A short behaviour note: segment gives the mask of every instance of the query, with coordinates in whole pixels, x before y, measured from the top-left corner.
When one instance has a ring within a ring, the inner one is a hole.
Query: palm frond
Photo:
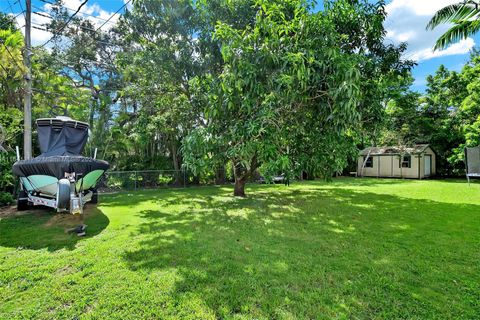
[[[426,27],[427,30],[431,30],[440,25],[440,24],[457,21],[464,21],[472,19],[476,17],[480,14],[480,10],[478,4],[472,1],[468,2],[460,3],[450,5],[443,8],[436,12],[435,14],[429,22]]]
[[[463,21],[457,24],[451,28],[440,37],[435,44],[434,51],[444,49],[449,45],[460,40],[465,39],[469,36],[474,34],[480,30],[480,20],[470,20],[468,21]]]

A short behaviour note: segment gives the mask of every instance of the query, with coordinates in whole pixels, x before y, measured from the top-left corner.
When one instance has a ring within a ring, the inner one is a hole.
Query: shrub
[[[12,171],[12,166],[15,161],[15,157],[14,154],[8,153],[0,153],[0,192],[4,192],[8,191],[12,192],[15,182],[15,178]]]
[[[10,193],[4,192],[0,192],[0,206],[4,206],[13,204],[14,203],[14,199],[12,195]]]
[[[159,174],[158,179],[158,183],[161,185],[167,185],[175,181],[175,178],[170,175]]]

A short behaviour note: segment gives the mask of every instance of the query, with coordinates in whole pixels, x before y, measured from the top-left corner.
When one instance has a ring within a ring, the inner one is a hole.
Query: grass
[[[145,319],[207,319],[211,318],[238,319],[473,319],[480,318],[480,186],[458,181],[431,181],[359,179],[338,179],[331,183],[314,182],[290,185],[257,185],[248,187],[249,199],[233,199],[231,187],[206,187],[122,193],[102,196],[98,207],[89,208],[87,217],[88,237],[80,238],[65,234],[64,229],[75,223],[70,217],[37,210],[28,215],[0,218],[0,319],[26,318]]]

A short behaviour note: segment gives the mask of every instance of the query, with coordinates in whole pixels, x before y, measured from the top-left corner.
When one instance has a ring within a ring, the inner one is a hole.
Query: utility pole
[[[24,109],[24,159],[32,159],[32,120],[31,116],[32,100],[31,56],[31,0],[25,0],[26,4],[25,21],[25,44],[24,63],[26,67],[25,82]]]

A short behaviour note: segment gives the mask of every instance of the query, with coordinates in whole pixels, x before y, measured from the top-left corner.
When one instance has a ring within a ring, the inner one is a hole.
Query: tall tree
[[[45,26],[54,35],[50,43],[52,47],[51,53],[43,56],[39,51],[43,49],[42,47],[36,49],[35,54],[42,57],[44,63],[49,65],[64,77],[68,78],[71,86],[83,93],[89,92],[90,100],[86,112],[81,114],[81,120],[89,122],[93,134],[87,147],[88,152],[93,153],[92,146],[99,147],[101,157],[106,157],[110,138],[109,132],[110,120],[112,116],[112,106],[116,104],[121,97],[119,88],[123,86],[119,82],[118,71],[115,64],[116,53],[121,49],[111,32],[107,28],[111,25],[105,25],[100,29],[89,19],[77,15],[72,18],[70,12],[63,5],[63,0],[57,0],[51,5],[49,14],[50,20]],[[41,81],[37,80],[33,86],[42,86]]]
[[[145,155],[144,160],[154,167],[155,159],[164,154],[168,154],[171,161],[171,167],[176,170],[181,170],[182,160],[180,150],[180,144],[187,131],[198,118],[195,113],[190,82],[199,72],[201,64],[198,42],[195,36],[198,31],[193,3],[189,1],[178,1],[164,0],[160,1],[142,0],[135,2],[132,11],[127,13],[121,20],[117,31],[119,35],[125,39],[123,52],[117,57],[117,65],[123,70],[122,77],[125,82],[135,88],[135,90],[125,90],[124,94],[135,102],[135,107],[130,114],[133,121],[137,121],[143,125],[132,128],[142,149],[141,153]]]
[[[416,64],[412,61],[402,59],[402,55],[407,48],[407,43],[397,45],[385,43],[386,30],[383,25],[386,17],[385,2],[381,1],[374,2],[366,0],[338,0],[325,2],[326,11],[334,23],[338,33],[342,35],[340,39],[342,51],[349,54],[358,55],[363,57],[359,62],[361,95],[359,108],[361,117],[356,131],[361,149],[366,145],[376,145],[381,132],[385,126],[386,117],[385,112],[387,103],[398,94],[406,89],[403,83],[410,75],[411,68]]]
[[[256,5],[257,12],[254,25],[241,29],[219,22],[214,36],[220,40],[225,65],[219,78],[213,78],[210,86],[210,101],[205,110],[207,124],[205,128],[194,131],[185,141],[184,150],[187,163],[194,171],[219,157],[226,157],[233,163],[235,179],[234,196],[245,196],[245,184],[256,169],[263,164],[292,164],[296,162],[295,156],[302,153],[293,149],[300,144],[309,146],[316,154],[318,161],[317,165],[332,173],[337,168],[342,156],[327,148],[344,139],[346,133],[358,119],[359,73],[357,68],[358,56],[343,53],[338,45],[340,38],[328,16],[322,13],[311,13],[309,4],[303,1],[258,1]],[[304,139],[308,131],[315,132],[312,140]]]

